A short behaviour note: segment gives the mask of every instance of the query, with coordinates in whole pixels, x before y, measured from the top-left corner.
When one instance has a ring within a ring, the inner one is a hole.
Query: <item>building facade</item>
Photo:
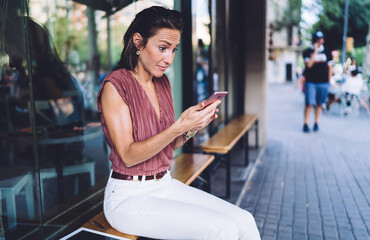
[[[268,9],[267,20],[269,27],[268,41],[269,55],[269,60],[267,64],[268,72],[268,82],[278,83],[295,82],[297,81],[297,71],[300,75],[302,68],[300,71],[297,63],[301,60],[301,43],[299,31],[300,31],[298,23],[300,19],[300,5],[298,4],[299,0],[285,0],[281,1],[273,0],[269,0],[269,5]],[[298,5],[299,9],[293,9],[297,6],[290,6],[293,2]]]

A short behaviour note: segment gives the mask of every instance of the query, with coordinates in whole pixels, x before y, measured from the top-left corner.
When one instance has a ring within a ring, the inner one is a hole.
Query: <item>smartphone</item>
[[[226,91],[216,91],[218,92],[214,92],[209,98],[205,100],[205,107],[209,105],[218,100],[220,100],[228,94],[228,92]]]

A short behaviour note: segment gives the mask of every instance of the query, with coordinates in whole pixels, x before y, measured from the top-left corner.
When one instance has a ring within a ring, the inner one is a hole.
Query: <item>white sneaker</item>
[[[346,107],[344,110],[344,114],[345,116],[349,114],[350,112],[351,114],[352,109],[350,107]]]

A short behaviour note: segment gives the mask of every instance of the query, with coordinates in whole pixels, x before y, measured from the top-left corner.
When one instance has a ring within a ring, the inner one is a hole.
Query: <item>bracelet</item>
[[[183,134],[186,138],[190,138],[194,137],[197,133],[199,131],[189,131]]]

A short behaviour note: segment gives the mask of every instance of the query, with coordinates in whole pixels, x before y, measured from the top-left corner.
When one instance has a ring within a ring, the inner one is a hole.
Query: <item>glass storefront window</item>
[[[192,0],[192,12],[193,22],[195,29],[194,34],[197,40],[195,45],[192,46],[196,49],[195,68],[195,81],[193,81],[196,86],[196,95],[195,103],[198,103],[210,96],[212,92],[211,93],[212,83],[209,74],[210,45],[211,41],[210,30],[210,23],[209,0]],[[209,138],[209,128],[200,130],[194,142],[195,148],[199,147],[199,144]]]
[[[196,29],[195,33],[198,40],[197,43],[196,69],[197,91],[197,102],[200,102],[205,99],[210,95],[209,88],[210,83],[209,79],[209,59],[210,55],[209,51],[211,38],[210,35],[210,15],[209,11],[208,0],[202,0],[200,1],[193,1],[193,12],[195,12],[194,16],[195,16]]]
[[[102,193],[110,170],[109,152],[100,125],[100,117],[96,105],[96,95],[105,76],[110,72],[120,58],[123,34],[136,13],[153,5],[160,5],[174,8],[173,0],[153,1],[136,1],[113,13],[90,8],[94,0],[86,1],[87,6],[70,0],[43,1],[39,0],[1,1],[0,30],[0,177],[0,238],[5,237],[11,239],[42,239],[46,236],[51,236],[75,220],[70,215],[55,223],[56,218],[95,195]],[[168,75],[175,76],[174,68],[168,70]],[[84,215],[84,211],[75,215]],[[95,206],[96,202],[89,204]]]
[[[196,90],[196,103],[198,103],[210,96],[215,91],[225,91],[224,75],[225,69],[225,58],[223,50],[225,42],[223,36],[224,32],[222,19],[219,15],[219,12],[222,12],[223,8],[216,4],[220,1],[200,0],[192,0],[193,31],[197,41],[193,43],[193,48],[196,49],[195,66],[196,66],[194,71]],[[194,142],[195,149],[199,149],[200,144],[209,138],[225,120],[226,111],[224,99],[218,108],[219,108],[218,118],[214,121],[206,128],[200,131]]]
[[[0,238],[7,236],[8,232],[13,231],[18,228],[21,224],[32,224],[40,222],[36,197],[36,190],[37,186],[35,176],[34,161],[35,159],[33,131],[31,124],[32,113],[31,108],[31,92],[29,80],[31,75],[30,70],[32,67],[27,59],[29,52],[27,41],[28,31],[21,26],[27,25],[26,6],[24,1],[17,0],[13,1],[2,1],[0,12],[0,113],[0,210]]]
[[[98,89],[102,69],[99,63],[99,51],[98,46],[100,42],[99,21],[104,12],[94,11],[84,5],[68,1],[29,1],[29,10],[30,46],[32,66],[32,80],[34,96],[36,131],[41,133],[37,136],[37,146],[39,173],[41,208],[43,219],[46,223],[62,211],[69,209],[79,202],[81,196],[89,195],[94,193],[93,187],[106,180],[109,169],[108,154],[100,124],[99,114],[96,109],[96,93]]]
[[[229,93],[222,101],[218,108],[219,108],[219,117],[214,121],[212,130],[211,134],[215,133],[218,129],[222,127],[226,120],[227,116],[230,112],[230,109],[226,107],[231,98],[232,98],[232,94],[227,86],[232,79],[226,77],[227,67],[227,62],[231,61],[226,53],[225,49],[227,48],[228,44],[225,37],[227,30],[225,26],[226,25],[225,10],[225,1],[221,0],[210,0],[211,10],[211,39],[212,37],[211,45],[210,60],[211,58],[210,70],[210,74],[212,74],[212,83],[213,91],[228,91]]]

